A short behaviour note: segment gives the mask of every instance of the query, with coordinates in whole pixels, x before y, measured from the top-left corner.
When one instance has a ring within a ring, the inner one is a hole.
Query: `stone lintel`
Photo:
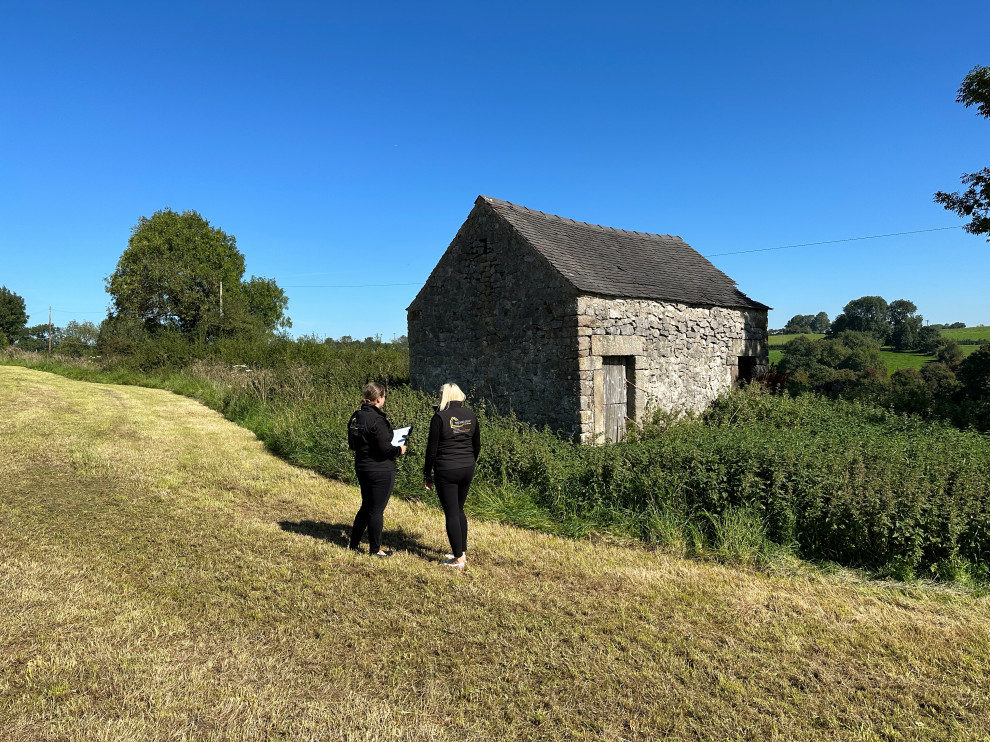
[[[640,356],[645,355],[644,338],[633,335],[592,335],[591,340],[591,350],[593,356]]]
[[[765,356],[765,345],[760,339],[740,339],[738,338],[731,341],[730,355],[735,357],[744,356]]]

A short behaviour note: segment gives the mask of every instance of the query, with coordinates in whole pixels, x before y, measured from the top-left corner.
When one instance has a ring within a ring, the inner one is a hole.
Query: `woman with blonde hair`
[[[471,409],[464,405],[465,395],[456,384],[446,383],[441,387],[440,404],[431,420],[424,469],[424,486],[430,490],[435,489],[445,514],[446,530],[452,551],[443,565],[463,570],[466,566],[467,522],[463,508],[473,476],[476,462],[480,452],[480,430],[477,418]]]
[[[392,427],[382,409],[386,396],[386,390],[382,385],[372,382],[364,386],[362,407],[352,414],[348,424],[348,443],[355,456],[355,470],[360,486],[362,504],[355,518],[350,539],[350,548],[357,551],[366,530],[368,534],[371,556],[388,557],[392,552],[381,549],[381,540],[383,528],[383,514],[392,493],[395,481],[396,469],[395,458],[406,453],[406,445],[392,446],[393,432]]]

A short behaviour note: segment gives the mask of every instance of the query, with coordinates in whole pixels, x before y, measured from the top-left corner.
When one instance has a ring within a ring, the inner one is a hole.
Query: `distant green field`
[[[887,368],[888,374],[892,374],[898,370],[906,368],[912,368],[919,369],[927,363],[935,360],[934,356],[924,354],[915,352],[900,352],[887,349],[881,350],[881,356]],[[971,346],[975,348],[979,346]]]
[[[794,339],[803,335],[813,340],[824,338],[824,334],[786,334],[782,335],[769,335],[769,344],[771,348],[781,346]]]
[[[941,331],[942,336],[956,341],[967,340],[975,340],[990,339],[990,326],[978,326],[956,329],[949,329]]]
[[[904,368],[914,368],[919,369],[925,364],[935,360],[934,356],[913,352],[898,352],[888,349],[880,351],[890,374]],[[943,336],[956,341],[990,339],[990,327],[986,326],[972,327],[941,331]],[[770,351],[769,355],[771,364],[777,364],[782,358],[782,347],[791,340],[801,335],[799,334],[787,334],[769,336]],[[979,349],[979,345],[960,345],[965,357]],[[810,339],[815,340],[823,338],[823,334],[806,334]]]

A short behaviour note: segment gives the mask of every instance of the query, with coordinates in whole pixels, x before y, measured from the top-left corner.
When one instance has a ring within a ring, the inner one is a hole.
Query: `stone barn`
[[[618,441],[630,420],[639,421],[653,411],[701,410],[738,382],[751,379],[768,368],[767,306],[744,295],[732,280],[678,237],[621,230],[575,221],[480,195],[475,206],[408,309],[411,382],[418,388],[435,392],[443,382],[455,381],[473,398],[483,398],[500,413],[514,412],[519,419],[589,440],[599,435]]]

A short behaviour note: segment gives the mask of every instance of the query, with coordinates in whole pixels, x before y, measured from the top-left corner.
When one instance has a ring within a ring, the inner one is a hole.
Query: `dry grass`
[[[679,559],[629,546],[566,540],[496,524],[471,522],[469,571],[461,576],[437,566],[446,546],[438,511],[395,499],[386,513],[386,544],[398,550],[393,560],[377,561],[343,548],[358,499],[353,489],[287,465],[266,453],[253,436],[191,400],[155,390],[87,384],[17,367],[0,367],[0,739],[9,740],[143,740],[754,739],[973,740],[990,738],[990,601],[934,588],[881,585],[799,569],[777,575]]]

